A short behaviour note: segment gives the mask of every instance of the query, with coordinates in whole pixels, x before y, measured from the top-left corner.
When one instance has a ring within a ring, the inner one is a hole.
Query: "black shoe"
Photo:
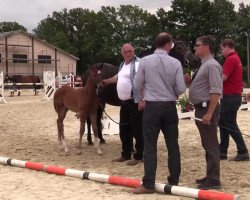
[[[198,189],[206,190],[213,189],[221,189],[221,185],[219,184],[214,184],[206,182],[198,185]]]
[[[231,161],[248,161],[249,160],[249,156],[248,151],[247,153],[239,154],[239,153],[236,155],[237,156],[231,159],[228,160]]]
[[[178,186],[178,183],[174,182],[170,182],[172,181],[168,182],[169,185],[174,186]]]
[[[206,182],[207,180],[207,178],[205,176],[204,178],[198,179],[197,178],[195,182],[198,184],[202,184]]]
[[[168,184],[174,186],[178,186],[178,182],[180,181],[173,180],[170,176],[167,177],[168,183]]]
[[[227,153],[220,152],[220,160],[227,160],[228,156],[227,158]]]

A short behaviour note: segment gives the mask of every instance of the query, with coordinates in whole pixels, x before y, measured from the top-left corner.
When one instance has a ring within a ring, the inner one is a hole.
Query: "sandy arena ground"
[[[114,163],[110,161],[120,155],[121,147],[116,125],[112,125],[106,131],[113,135],[104,135],[107,144],[101,146],[103,151],[103,155],[98,156],[94,147],[87,147],[86,134],[83,139],[83,151],[82,155],[76,155],[76,146],[78,138],[79,121],[75,118],[74,113],[69,112],[65,120],[65,136],[71,153],[66,154],[58,149],[56,121],[57,117],[53,107],[53,101],[41,101],[43,93],[35,97],[29,92],[24,92],[21,97],[6,97],[8,104],[0,104],[0,156],[21,160],[39,162],[49,165],[55,165],[67,168],[99,173],[100,174],[114,175],[141,179],[143,175],[143,163],[133,166],[128,166],[123,163]],[[191,199],[186,197],[172,196],[167,196],[163,194],[139,195],[135,195],[130,192],[130,188],[101,183],[65,176],[60,176],[32,170],[10,166],[0,165],[0,200],[46,200],[76,200],[80,199],[89,200],[93,199],[97,200],[106,199],[120,200],[124,199],[137,200],[159,200],[163,199],[180,200]],[[181,151],[182,172],[180,182],[180,186],[196,188],[194,181],[197,178],[203,177],[205,173],[205,167],[204,152],[200,144],[200,138],[196,127],[193,120],[180,120],[179,126],[180,136],[179,142]],[[227,160],[221,162],[221,170],[222,192],[238,194],[245,200],[250,199],[250,162],[230,162]],[[160,135],[158,143],[158,159],[157,182],[164,183],[168,175],[166,158],[167,154],[162,135]],[[243,133],[250,135],[250,111],[239,111],[238,120],[239,125]],[[108,106],[106,110],[108,114],[117,119],[119,108]],[[229,158],[235,156],[236,148],[234,142],[230,140]],[[250,151],[250,138],[244,136],[246,143]]]

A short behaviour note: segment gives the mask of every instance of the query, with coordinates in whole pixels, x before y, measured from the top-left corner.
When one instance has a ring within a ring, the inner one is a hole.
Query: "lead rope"
[[[122,124],[118,122],[117,122],[112,118],[111,118],[105,110],[102,104],[100,102],[99,104],[105,114],[110,120],[119,125],[127,125],[131,123],[136,117],[138,115],[139,111],[138,110],[134,116],[133,116],[129,122],[123,123]]]
[[[230,131],[234,132],[239,133],[247,137],[250,137],[250,135],[245,134],[241,132],[236,131],[232,129],[219,125],[218,126],[218,127],[223,128]],[[198,118],[196,118],[194,117],[195,120],[202,122],[202,119]],[[212,122],[211,125],[213,125]]]

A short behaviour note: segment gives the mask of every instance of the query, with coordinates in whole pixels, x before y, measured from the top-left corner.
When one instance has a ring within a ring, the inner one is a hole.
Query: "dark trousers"
[[[231,136],[236,144],[237,148],[239,154],[244,153],[248,151],[245,143],[240,130],[237,123],[237,113],[240,106],[241,106],[242,98],[240,95],[229,95],[227,96],[223,96],[223,98],[221,101],[221,113],[219,125],[220,125],[220,140],[221,138],[220,147],[220,151],[223,153],[227,153],[227,152],[229,145],[229,137],[231,134]]]
[[[196,120],[195,122],[200,134],[201,140],[202,145],[205,151],[205,156],[207,165],[206,168],[206,172],[207,182],[214,184],[220,184],[220,155],[219,144],[217,135],[217,131],[219,119],[220,111],[220,105],[218,104],[212,116],[210,125],[205,125],[200,121]],[[207,112],[208,107],[203,108],[201,107],[195,107],[195,117],[201,119]]]
[[[144,169],[143,186],[146,188],[155,188],[155,183],[157,164],[157,144],[158,136],[161,129],[165,138],[165,142],[168,152],[168,170],[170,175],[168,177],[168,182],[172,184],[178,184],[181,171],[180,156],[179,146],[178,141],[178,134],[179,136],[178,127],[178,117],[175,102],[148,102],[147,100],[145,107],[143,117],[143,126],[144,148]]]
[[[143,159],[143,144],[142,123],[143,112],[138,110],[138,104],[134,103],[134,99],[130,99],[132,100],[122,101],[122,102],[120,110],[120,139],[122,143],[122,149],[121,156],[129,160],[134,149],[133,144],[133,137],[135,140],[135,148],[136,152],[134,154],[134,159],[139,160]]]

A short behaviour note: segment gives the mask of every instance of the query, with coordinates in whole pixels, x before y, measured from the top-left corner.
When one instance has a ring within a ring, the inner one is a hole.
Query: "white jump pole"
[[[18,167],[41,171],[54,174],[67,176],[90,180],[103,183],[108,183],[108,184],[124,186],[128,187],[135,188],[141,185],[141,180],[137,179],[118,176],[115,176],[95,173],[86,171],[82,171],[74,169],[68,169],[63,167],[51,165],[44,165],[43,163],[39,163],[27,161],[18,160],[4,157],[0,157],[0,164],[8,165]],[[156,183],[155,188],[156,192],[165,194],[172,195],[187,197],[203,200],[237,200],[241,198],[238,195],[230,194],[212,190],[204,190],[184,187],[168,185],[169,184]]]
[[[4,97],[4,78],[3,71],[1,71],[0,74],[0,103],[7,103],[7,102]]]

